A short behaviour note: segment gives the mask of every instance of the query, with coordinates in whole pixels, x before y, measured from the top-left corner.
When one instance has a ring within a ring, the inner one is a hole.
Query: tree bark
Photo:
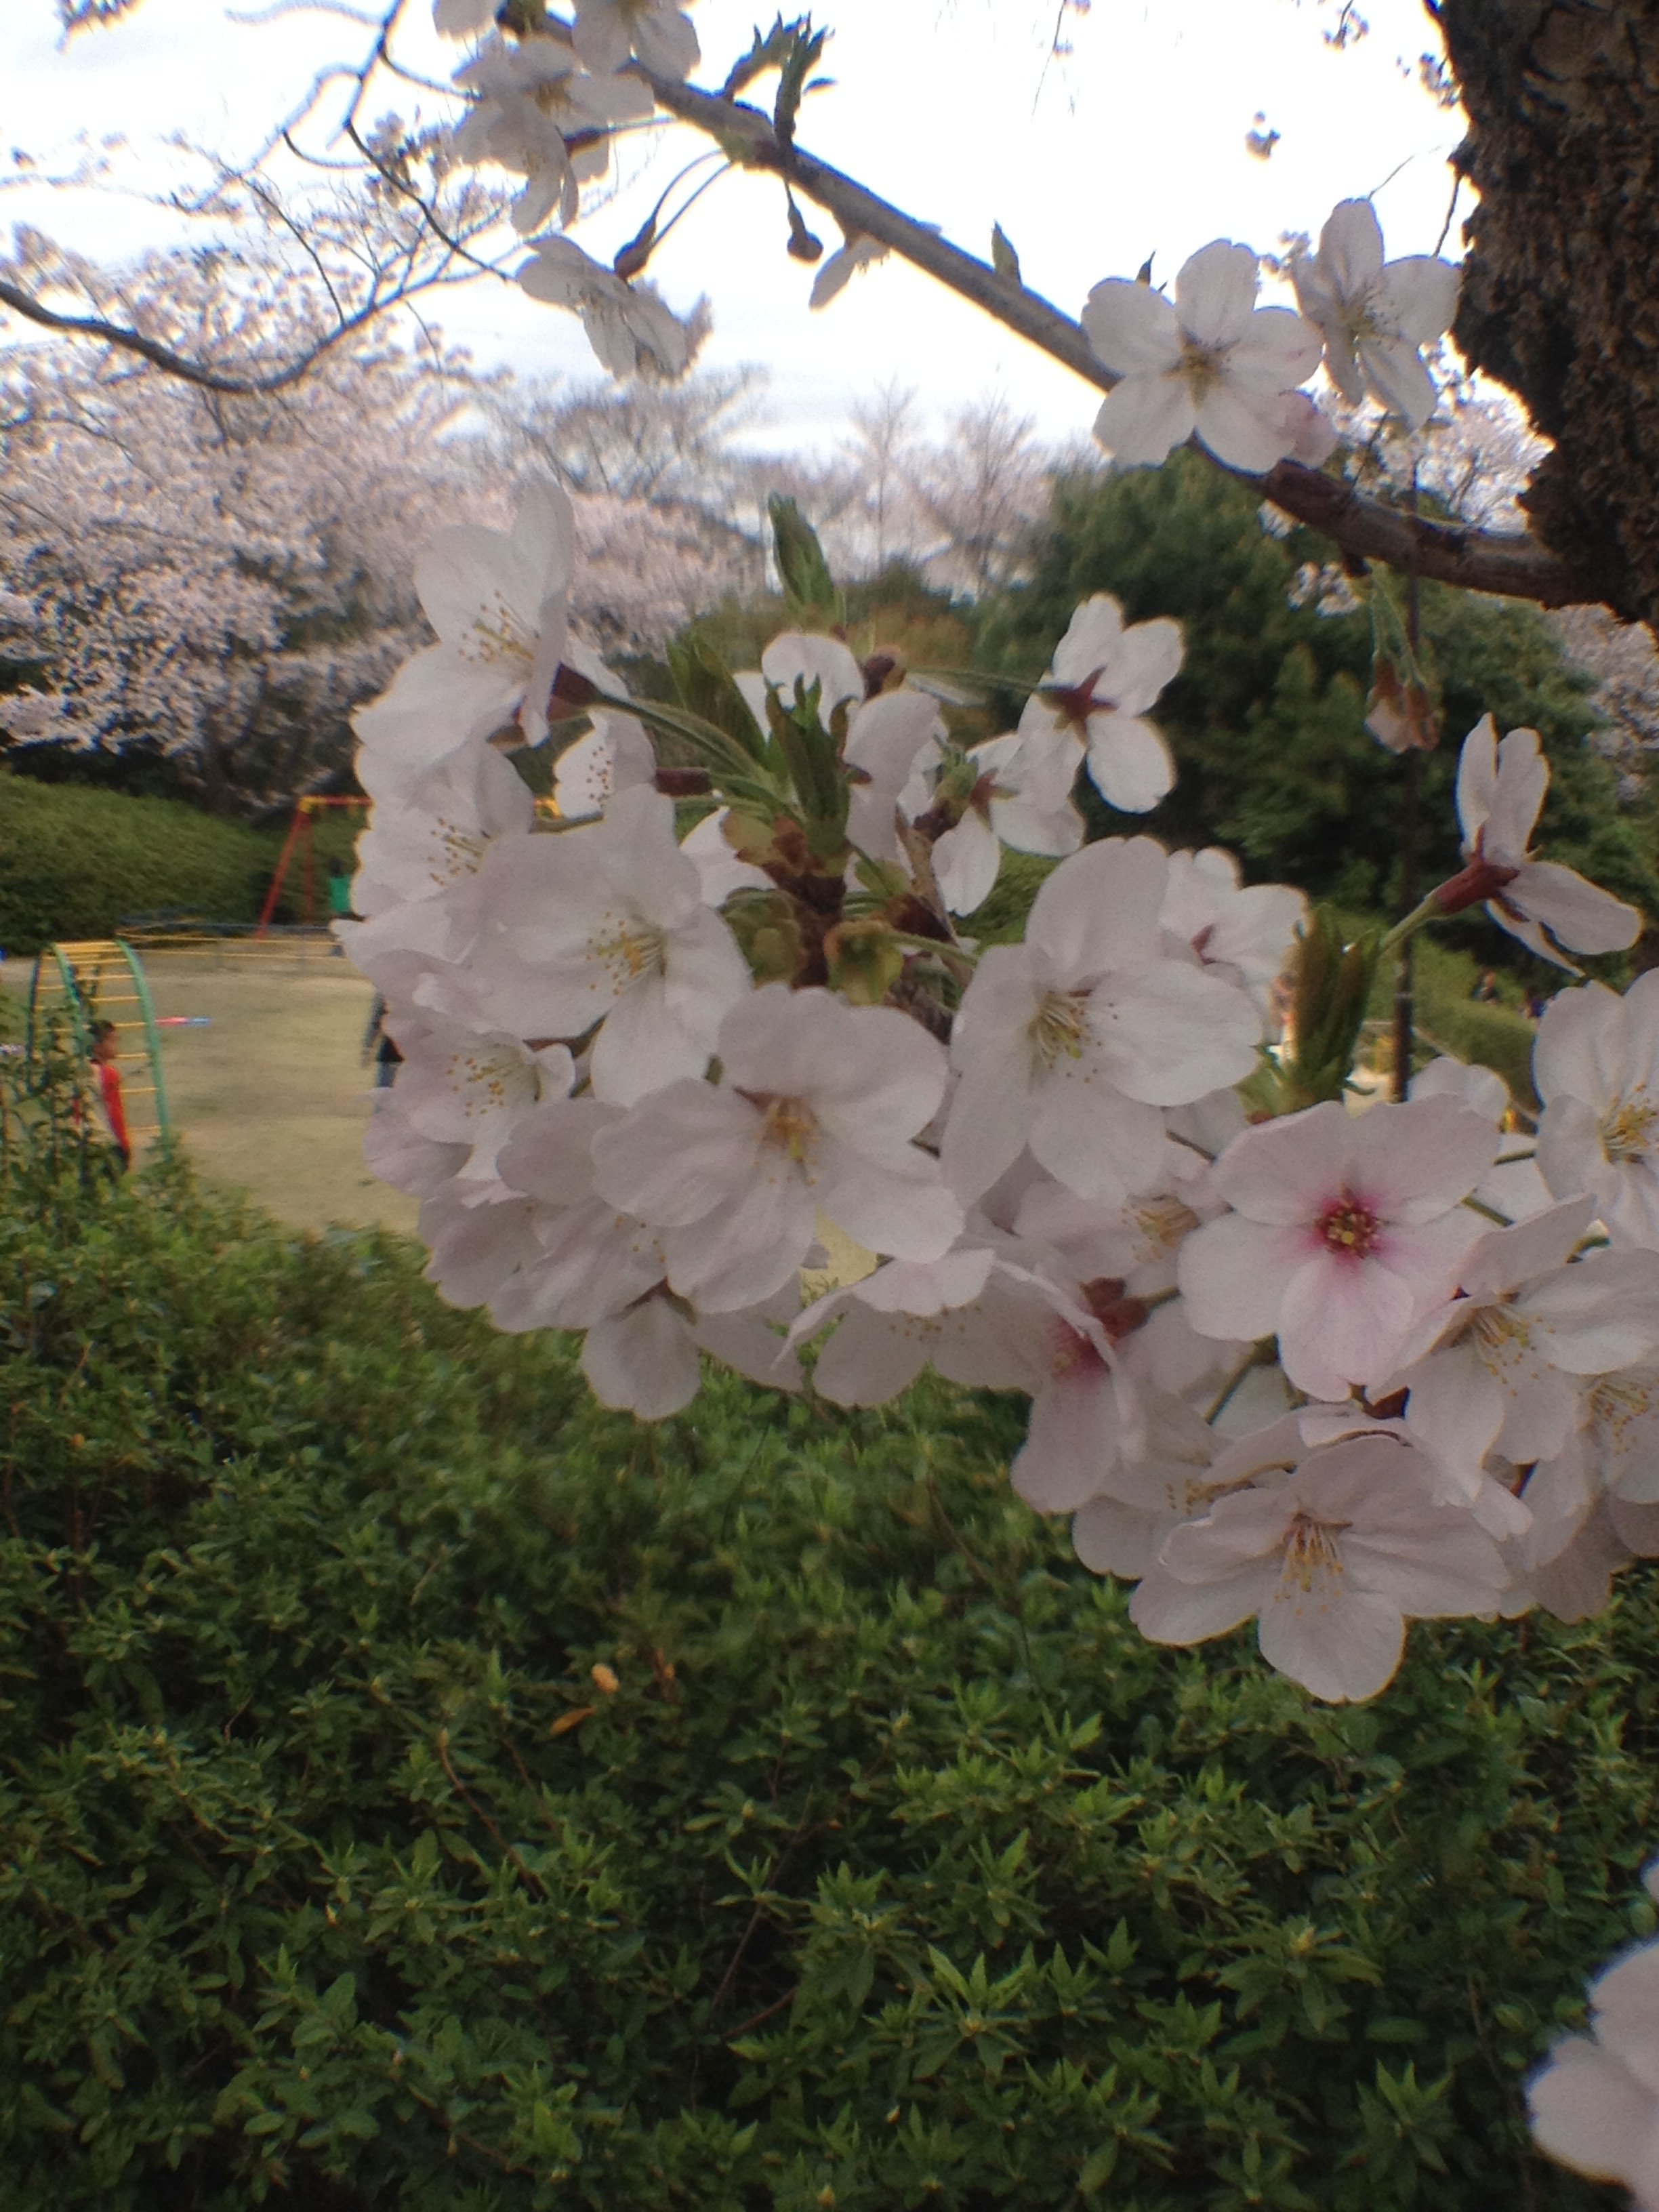
[[[1522,498],[1536,535],[1624,619],[1659,620],[1659,0],[1425,0],[1439,22],[1471,125],[1454,161],[1482,196],[1467,229],[1471,251],[1453,337],[1468,360],[1516,393],[1540,433],[1555,442]]]

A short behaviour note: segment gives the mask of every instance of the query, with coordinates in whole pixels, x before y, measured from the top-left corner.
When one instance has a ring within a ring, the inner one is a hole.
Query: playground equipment
[[[112,939],[57,942],[40,952],[34,963],[29,994],[25,1052],[33,1065],[45,1050],[46,1030],[54,1012],[64,1016],[77,1058],[89,1068],[94,1025],[106,1019],[114,1022],[124,1102],[134,1144],[148,1136],[167,1147],[171,1137],[159,1030],[151,995],[141,962],[125,940]]]
[[[302,855],[302,880],[303,928],[319,927],[315,895],[315,825],[318,814],[333,807],[367,811],[374,803],[367,798],[307,795],[299,799],[252,935],[254,941],[264,940],[271,932],[273,917],[296,851]],[[551,797],[541,797],[534,802],[538,815],[547,819],[559,819],[559,808]]]
[[[316,927],[314,830],[318,815],[333,807],[366,811],[373,803],[364,797],[330,797],[307,795],[299,799],[253,933],[256,939],[263,939],[269,931],[295,853],[302,848],[303,916],[305,926]]]

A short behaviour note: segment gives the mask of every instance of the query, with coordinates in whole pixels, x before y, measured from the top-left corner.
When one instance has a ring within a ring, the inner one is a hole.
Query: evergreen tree
[[[1237,848],[1253,878],[1289,879],[1350,907],[1388,910],[1398,899],[1402,766],[1363,729],[1370,678],[1371,629],[1366,611],[1329,614],[1291,603],[1299,571],[1329,556],[1326,542],[1299,528],[1278,538],[1263,527],[1256,498],[1192,453],[1178,453],[1161,470],[1113,471],[1079,465],[1056,477],[1049,516],[1036,535],[1029,580],[985,602],[979,620],[980,652],[988,664],[1035,680],[1078,601],[1103,590],[1116,595],[1129,622],[1170,615],[1184,624],[1187,659],[1155,714],[1178,757],[1179,779],[1169,799],[1150,817],[1116,816],[1084,784],[1094,835],[1146,830],[1176,846],[1221,842]],[[1620,810],[1615,774],[1585,743],[1596,719],[1586,699],[1591,682],[1571,668],[1545,619],[1533,608],[1425,583],[1419,599],[1425,657],[1442,687],[1445,741],[1421,765],[1424,881],[1449,873],[1459,865],[1453,791],[1462,737],[1490,708],[1501,732],[1525,725],[1539,731],[1554,778],[1539,833],[1540,848],[1659,917],[1659,876],[1646,807]]]

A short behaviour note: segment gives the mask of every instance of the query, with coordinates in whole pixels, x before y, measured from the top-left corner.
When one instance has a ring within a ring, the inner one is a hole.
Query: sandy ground
[[[208,1027],[162,1028],[163,1067],[173,1122],[198,1172],[214,1182],[244,1191],[283,1222],[297,1229],[375,1224],[413,1231],[416,1202],[370,1178],[360,1154],[374,1073],[361,1063],[361,1042],[372,1003],[372,988],[341,959],[226,954],[153,952],[144,963],[158,1015],[208,1016]],[[26,996],[33,963],[13,960],[0,970],[4,987]],[[124,1080],[136,1091],[146,1079],[137,1061],[123,1057]],[[136,1094],[131,1103],[135,1131],[147,1118],[146,1102]]]
[[[362,1160],[362,1137],[371,1108],[372,1069],[362,1060],[362,1041],[373,1002],[373,988],[343,960],[320,954],[251,953],[234,943],[217,951],[152,951],[143,962],[157,1016],[208,1017],[207,1026],[161,1027],[163,1072],[172,1122],[198,1172],[210,1182],[244,1192],[283,1223],[295,1228],[382,1226],[413,1234],[418,1203],[369,1176]],[[875,1259],[829,1224],[819,1221],[830,1265],[803,1278],[809,1297],[868,1273]],[[129,1042],[121,1063],[131,1127],[142,1158],[151,1114],[142,1091],[149,1074]],[[27,999],[33,962],[0,963],[0,986]],[[109,1012],[125,1022],[136,1009],[111,1003]]]

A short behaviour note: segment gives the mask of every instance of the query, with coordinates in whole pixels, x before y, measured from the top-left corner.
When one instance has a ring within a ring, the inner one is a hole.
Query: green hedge
[[[79,785],[45,783],[0,769],[0,945],[9,955],[32,954],[51,941],[106,936],[122,916],[180,910],[216,921],[248,922],[256,920],[283,842],[283,827],[257,829],[210,816],[182,801],[124,794]],[[349,845],[349,830],[331,823],[319,835],[319,853]],[[279,919],[296,918],[289,900]],[[319,908],[326,902],[319,882]]]
[[[592,1406],[560,1341],[507,1339],[439,1305],[392,1240],[296,1242],[165,1176],[119,1188],[33,1176],[15,1166],[0,1224],[0,1389],[9,1408],[0,1496],[0,2201],[15,2212],[235,2212],[267,2201],[320,2212],[599,2212],[1111,2207],[1117,2212],[1610,2208],[1614,2197],[1534,2160],[1518,2118],[1522,2074],[1580,2008],[1584,1977],[1655,1917],[1636,1879],[1652,1840],[1659,1711],[1659,1586],[1646,1574],[1596,1623],[1416,1630],[1407,1671],[1374,1706],[1333,1711],[1262,1671],[1247,1642],[1159,1653],[1006,1486],[1015,1407],[927,1387],[884,1414],[848,1414],[719,1379],[687,1416],[651,1430]]]

